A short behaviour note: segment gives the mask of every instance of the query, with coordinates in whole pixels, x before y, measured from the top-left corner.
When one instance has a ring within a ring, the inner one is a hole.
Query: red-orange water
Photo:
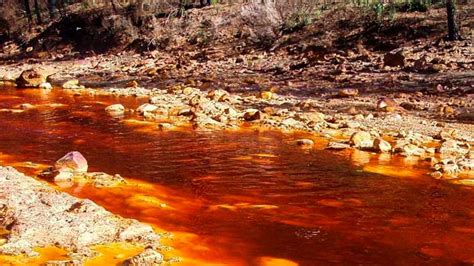
[[[135,107],[144,100],[125,98],[78,96],[59,91],[9,90],[0,90],[0,109],[14,109],[21,103],[31,103],[37,108],[21,112],[0,111],[0,160],[30,174],[36,173],[38,164],[49,165],[69,151],[78,150],[89,160],[90,171],[102,171],[144,181],[119,188],[99,189],[86,185],[60,186],[62,190],[77,196],[91,199],[113,212],[126,217],[134,218],[175,234],[175,239],[168,243],[176,249],[166,256],[182,256],[184,265],[286,265],[351,264],[446,264],[474,262],[474,191],[469,187],[462,187],[435,180],[425,175],[428,167],[424,163],[361,152],[331,152],[316,148],[302,150],[293,143],[297,135],[266,131],[244,130],[228,132],[199,132],[188,130],[160,132],[153,123],[139,123],[138,118],[128,115],[121,119],[109,117],[103,110],[107,104],[122,103],[127,107]]]

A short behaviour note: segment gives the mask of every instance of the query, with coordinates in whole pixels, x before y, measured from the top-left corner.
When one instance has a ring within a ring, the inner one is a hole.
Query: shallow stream
[[[94,96],[79,96],[59,90],[52,91],[0,89],[0,164],[13,166],[33,176],[69,151],[78,150],[88,159],[90,170],[122,175],[130,181],[129,185],[117,188],[95,188],[89,185],[57,184],[58,188],[75,196],[90,199],[114,213],[154,225],[159,230],[173,233],[173,239],[164,241],[175,250],[164,252],[167,257],[180,256],[183,261],[179,265],[309,265],[332,264],[386,264],[407,265],[431,263],[441,264],[474,263],[474,191],[469,187],[458,186],[433,179],[427,175],[428,165],[420,161],[358,151],[333,152],[324,150],[325,140],[313,137],[317,144],[311,149],[301,149],[293,142],[297,137],[308,136],[301,133],[283,133],[249,128],[232,131],[210,132],[187,129],[160,131],[154,123],[144,121],[130,113],[121,118],[110,117],[103,109],[109,104],[122,103],[128,108],[134,108],[147,99]],[[34,108],[22,111],[19,104],[30,103]],[[50,249],[41,254],[45,257],[56,257]],[[101,266],[105,262],[96,260],[88,264]]]

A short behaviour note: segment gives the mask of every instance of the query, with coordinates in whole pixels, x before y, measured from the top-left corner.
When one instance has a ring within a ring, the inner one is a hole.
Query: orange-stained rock
[[[88,165],[87,161],[83,155],[80,152],[76,151],[72,151],[67,154],[61,158],[55,163],[54,167],[56,171],[63,172],[85,173],[88,169]]]
[[[37,70],[33,69],[29,69],[22,72],[18,78],[17,77],[16,83],[18,87],[39,87],[42,83],[46,82],[46,77],[41,73]]]

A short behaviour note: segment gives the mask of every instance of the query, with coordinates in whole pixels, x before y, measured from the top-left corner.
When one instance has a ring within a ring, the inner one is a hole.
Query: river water
[[[117,188],[97,188],[87,185],[58,184],[58,188],[73,195],[92,200],[114,213],[151,224],[161,231],[171,232],[174,238],[165,242],[175,249],[164,254],[168,257],[178,256],[182,258],[180,265],[309,265],[332,264],[446,264],[474,262],[474,191],[469,187],[457,186],[433,179],[426,175],[428,168],[425,162],[357,151],[332,152],[324,150],[325,140],[313,137],[317,143],[313,149],[301,149],[294,144],[295,139],[305,135],[301,133],[283,133],[248,128],[240,130],[216,132],[195,131],[188,129],[160,131],[156,125],[129,114],[121,118],[110,117],[103,109],[109,104],[121,103],[130,108],[134,108],[147,99],[98,96],[79,96],[62,91],[18,90],[0,88],[0,164],[14,166],[25,173],[34,175],[69,151],[78,150],[88,159],[90,170],[121,175],[131,181],[128,186]],[[30,103],[35,108],[20,112],[19,104]],[[91,261],[90,265],[100,265]]]

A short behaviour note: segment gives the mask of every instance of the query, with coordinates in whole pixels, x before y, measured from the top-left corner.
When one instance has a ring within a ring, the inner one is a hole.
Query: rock
[[[30,254],[34,255],[33,249],[38,247],[53,246],[75,252],[89,250],[93,246],[100,244],[107,244],[121,242],[128,242],[134,245],[158,246],[159,237],[150,226],[131,219],[126,219],[111,213],[89,200],[76,198],[51,187],[43,182],[27,176],[10,167],[0,167],[0,208],[1,212],[0,227],[9,229],[6,235],[7,242],[0,246],[0,253],[9,255]]]
[[[24,110],[32,109],[35,107],[31,104],[27,103],[24,103],[19,106],[19,107]]]
[[[158,125],[158,129],[160,130],[164,130],[173,128],[173,125],[169,123],[159,123]]]
[[[121,176],[117,174],[115,175],[110,175],[106,173],[102,172],[93,172],[91,173],[85,173],[77,175],[74,176],[73,180],[79,181],[81,179],[86,182],[91,183],[95,186],[98,187],[113,187],[121,185],[126,183],[125,179]]]
[[[443,129],[434,137],[437,139],[445,140],[452,139],[458,139],[458,138],[460,135],[459,131],[456,129]]]
[[[207,96],[209,99],[220,102],[224,101],[228,98],[229,94],[227,91],[220,89],[216,90],[214,90],[209,92]]]
[[[433,172],[430,174],[433,178],[438,179],[440,179],[443,175],[443,173],[439,171],[434,171],[436,172]]]
[[[39,87],[41,84],[46,82],[46,77],[37,70],[33,69],[29,69],[22,72],[18,78],[17,77],[16,83],[18,87]]]
[[[289,117],[291,118],[287,118],[282,121],[281,121],[280,125],[288,129],[300,129],[304,128],[305,124],[300,121],[294,120],[296,119]]]
[[[161,265],[163,262],[163,256],[158,252],[150,248],[146,248],[143,252],[129,259],[125,262],[125,265],[132,266],[150,266]]]
[[[458,165],[460,170],[463,171],[473,171],[474,169],[474,159],[470,158],[464,158],[457,162],[457,166]]]
[[[152,104],[157,104],[165,102],[167,102],[166,96],[158,95],[160,96],[156,96],[149,98],[149,103]]]
[[[87,161],[81,153],[77,151],[72,151],[67,154],[58,160],[56,162],[54,165],[54,169],[59,172],[85,173],[88,169],[88,165]]]
[[[220,129],[225,128],[225,124],[222,123],[206,115],[201,114],[193,117],[191,121],[193,122],[194,127],[202,129]]]
[[[399,152],[403,155],[408,157],[409,156],[420,156],[424,154],[425,153],[424,149],[417,146],[413,144],[406,144],[401,147],[397,147],[394,151]]]
[[[193,116],[195,114],[193,110],[189,107],[181,107],[183,108],[179,108],[176,114],[178,116]]]
[[[308,119],[314,122],[324,122],[326,118],[325,114],[318,112],[310,112],[305,114]]]
[[[346,121],[343,123],[343,127],[350,128],[358,128],[362,125],[358,122],[354,121]]]
[[[470,145],[467,143],[461,143],[455,140],[449,139],[445,141],[444,141],[439,148],[438,151],[442,156],[463,156],[469,153],[470,149]]]
[[[141,115],[146,115],[146,113],[150,113],[156,111],[158,108],[158,106],[152,104],[146,103],[141,105],[135,110]]]
[[[384,66],[395,67],[404,67],[405,65],[405,57],[403,53],[403,50],[399,49],[396,49],[385,54],[383,60]]]
[[[233,107],[229,107],[224,109],[224,114],[231,120],[237,120],[238,118],[238,113]]]
[[[337,142],[329,142],[327,148],[327,149],[334,150],[341,150],[345,149],[350,148],[350,145],[345,143]]]
[[[271,100],[273,97],[273,93],[270,91],[264,91],[260,93],[260,97],[265,100]]]
[[[355,147],[358,148],[372,148],[373,146],[373,140],[371,134],[367,132],[363,131],[358,131],[351,136],[350,140],[350,144]]]
[[[376,109],[379,110],[390,112],[393,112],[399,108],[398,104],[392,99],[388,97],[382,97],[377,101],[376,105]]]
[[[79,80],[75,79],[71,79],[73,80],[70,80],[62,84],[62,88],[67,89],[75,89],[79,88]]]
[[[14,77],[11,73],[7,73],[5,74],[1,77],[0,81],[9,82],[14,82],[16,81],[16,77],[15,79]]]
[[[83,264],[83,262],[79,260],[52,260],[48,261],[43,265],[48,266],[82,266]]]
[[[438,109],[439,113],[446,115],[449,115],[455,113],[455,109],[452,107],[448,105],[440,105]]]
[[[415,110],[417,109],[417,105],[414,104],[409,102],[404,102],[399,105],[406,110]]]
[[[260,120],[262,118],[262,114],[259,110],[255,109],[247,109],[244,114],[243,117],[245,121],[251,121]]]
[[[297,145],[302,146],[310,146],[314,145],[314,141],[310,139],[300,139],[296,140]]]
[[[195,95],[189,100],[188,104],[193,107],[196,107],[208,102],[209,100],[204,97],[201,95]]]
[[[375,138],[373,142],[373,149],[378,152],[390,152],[392,148],[390,143],[381,138]]]
[[[48,90],[52,89],[52,85],[48,82],[45,82],[41,83],[38,87],[42,89]]]
[[[113,115],[120,115],[124,114],[125,110],[125,107],[121,104],[114,104],[105,108],[105,111]]]
[[[358,95],[359,93],[358,89],[343,89],[339,91],[338,94],[341,97],[354,97]]]
[[[135,88],[139,87],[139,83],[135,80],[134,80],[127,82],[126,87],[127,88]]]
[[[54,177],[54,181],[57,182],[72,181],[73,177],[74,179],[74,174],[72,172],[66,171],[61,171],[55,176]]]
[[[200,93],[200,90],[192,87],[185,87],[182,92],[183,94],[188,96],[194,94],[196,94]]]

